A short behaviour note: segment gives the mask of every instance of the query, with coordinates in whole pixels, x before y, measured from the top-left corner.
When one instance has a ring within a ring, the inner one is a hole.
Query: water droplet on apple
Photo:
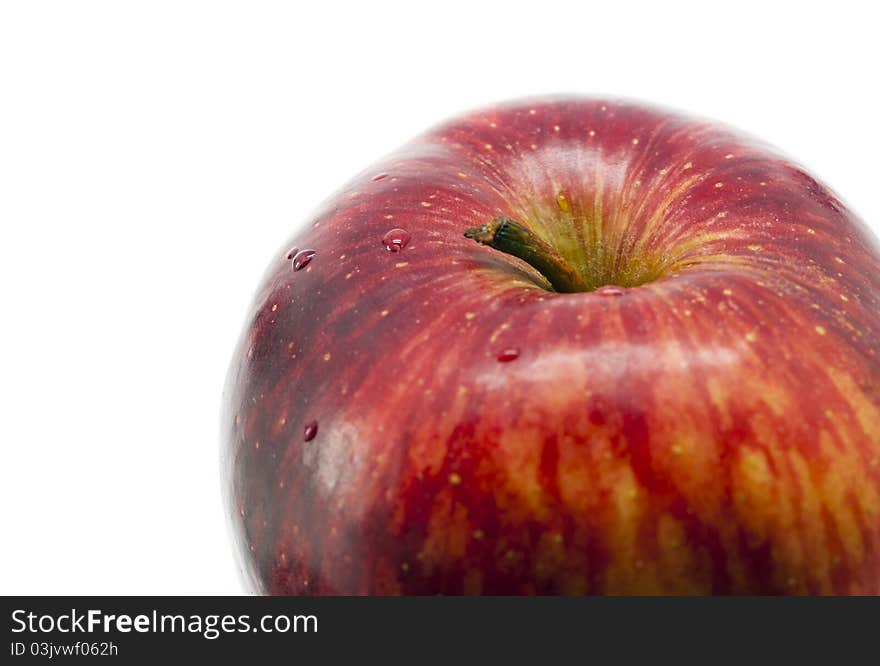
[[[500,362],[509,362],[514,360],[518,358],[520,354],[520,350],[516,348],[506,348],[500,351],[497,356],[497,360]]]
[[[380,173],[374,176],[370,179],[374,182],[382,180],[388,177],[388,173]]]
[[[613,297],[622,296],[625,292],[624,288],[620,287],[616,285],[604,285],[595,290],[595,293],[600,296],[607,297]]]
[[[386,248],[391,252],[399,252],[409,243],[411,236],[409,232],[401,228],[393,228],[384,234],[382,241]]]
[[[293,267],[294,271],[298,271],[304,268],[309,264],[316,253],[316,251],[312,249],[305,249],[296,253],[293,259]]]
[[[303,435],[304,441],[308,442],[314,439],[317,433],[318,429],[318,425],[316,421],[312,420],[305,426]]]
[[[289,260],[293,259],[298,252],[299,252],[299,248],[295,246],[287,253],[286,259]]]
[[[557,193],[556,200],[557,204],[560,210],[565,213],[569,213],[571,209],[570,204],[563,190],[561,190]]]

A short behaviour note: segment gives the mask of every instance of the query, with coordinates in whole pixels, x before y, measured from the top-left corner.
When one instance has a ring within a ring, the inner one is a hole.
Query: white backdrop
[[[251,293],[273,252],[320,201],[363,167],[420,131],[458,111],[512,97],[541,93],[572,92],[625,95],[720,119],[771,141],[833,187],[876,230],[880,230],[877,161],[880,157],[877,20],[870,3],[626,2],[363,2],[47,2],[10,0],[0,4],[0,290],[4,309],[0,385],[2,420],[0,594],[236,594],[239,586],[220,500],[217,457],[220,391]]]

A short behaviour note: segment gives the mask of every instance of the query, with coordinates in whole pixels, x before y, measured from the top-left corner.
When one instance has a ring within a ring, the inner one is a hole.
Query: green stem
[[[577,271],[548,243],[543,240],[522,224],[506,216],[498,216],[488,224],[469,229],[464,233],[466,237],[505,253],[517,257],[530,265],[549,281],[555,291],[563,293],[584,292],[587,288]]]

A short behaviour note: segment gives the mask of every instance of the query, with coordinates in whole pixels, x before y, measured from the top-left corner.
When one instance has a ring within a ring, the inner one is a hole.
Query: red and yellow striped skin
[[[227,382],[223,429],[226,490],[247,578],[260,593],[286,594],[880,594],[880,249],[868,230],[824,186],[764,145],[713,124],[623,102],[562,98],[527,101],[466,116],[427,133],[349,183],[277,254],[259,289]],[[596,279],[638,284],[617,294],[554,294],[526,263],[463,238],[463,231],[506,214],[528,225]],[[388,252],[381,238],[393,226],[409,230],[412,239],[401,252]],[[317,250],[309,266],[294,272],[286,253],[293,246]],[[499,351],[518,349],[516,360],[498,362]],[[310,442],[302,434],[312,420],[319,428]]]

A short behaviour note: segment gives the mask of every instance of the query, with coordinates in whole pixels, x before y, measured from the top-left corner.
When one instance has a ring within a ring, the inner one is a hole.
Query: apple
[[[867,227],[825,186],[765,144],[711,122],[622,101],[563,97],[521,101],[473,112],[429,131],[353,179],[323,205],[274,257],[254,299],[224,392],[223,469],[225,492],[245,578],[255,592],[277,594],[879,594],[880,575],[880,248]]]

